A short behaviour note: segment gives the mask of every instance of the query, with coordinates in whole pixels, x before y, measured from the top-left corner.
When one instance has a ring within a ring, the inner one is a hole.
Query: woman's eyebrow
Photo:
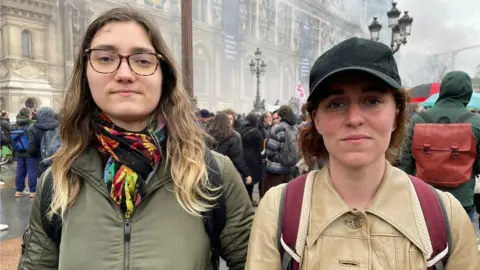
[[[144,47],[136,46],[129,50],[131,54],[132,53],[155,53],[152,49]],[[102,49],[109,50],[117,52],[119,51],[118,47],[114,45],[108,44],[102,44],[98,45],[91,49]]]

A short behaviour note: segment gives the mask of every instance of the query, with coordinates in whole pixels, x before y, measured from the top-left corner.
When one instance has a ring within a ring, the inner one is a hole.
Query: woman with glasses
[[[227,158],[209,151],[205,143],[205,135],[196,121],[193,106],[182,84],[182,80],[172,56],[155,23],[135,10],[121,8],[107,11],[90,24],[83,39],[66,95],[60,126],[61,148],[53,157],[52,168],[41,177],[28,228],[24,235],[24,245],[19,269],[206,269],[218,267],[219,254],[231,269],[244,269],[249,233],[254,212],[241,179],[231,161]]]

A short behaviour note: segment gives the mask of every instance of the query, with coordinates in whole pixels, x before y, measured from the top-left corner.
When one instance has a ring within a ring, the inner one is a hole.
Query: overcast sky
[[[414,18],[411,35],[408,39],[406,46],[402,46],[400,52],[396,54],[400,70],[406,82],[411,81],[412,84],[422,83],[421,80],[426,80],[417,74],[426,71],[424,67],[428,54],[445,52],[474,45],[480,45],[480,0],[399,0],[398,8],[402,11],[409,10],[409,15]],[[475,74],[476,66],[480,64],[480,48],[459,53],[458,57],[456,61],[455,69],[460,70],[464,70],[473,76]],[[385,27],[381,31],[386,31]]]

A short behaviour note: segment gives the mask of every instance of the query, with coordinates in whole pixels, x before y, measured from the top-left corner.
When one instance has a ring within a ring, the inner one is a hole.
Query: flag
[[[303,87],[301,83],[298,83],[296,89],[296,94],[295,96],[301,100],[304,100],[305,98],[305,93],[303,89]]]

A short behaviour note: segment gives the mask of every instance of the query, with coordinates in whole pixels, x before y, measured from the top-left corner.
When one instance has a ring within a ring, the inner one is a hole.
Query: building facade
[[[249,65],[258,47],[262,52],[262,58],[267,65],[265,74],[260,79],[260,94],[267,104],[274,104],[277,100],[285,104],[294,96],[298,83],[308,94],[308,71],[317,57],[338,42],[351,36],[367,36],[367,0],[359,0],[193,0],[193,31],[194,93],[199,107],[214,111],[230,108],[240,112],[248,112],[252,110],[256,92],[256,79],[250,71]],[[179,64],[181,59],[181,23],[180,18],[181,0],[58,0],[26,1],[4,0],[0,2],[0,108],[15,113],[25,106],[35,107],[50,106],[56,110],[60,108],[65,90],[82,35],[90,22],[106,9],[128,5],[154,17]]]

